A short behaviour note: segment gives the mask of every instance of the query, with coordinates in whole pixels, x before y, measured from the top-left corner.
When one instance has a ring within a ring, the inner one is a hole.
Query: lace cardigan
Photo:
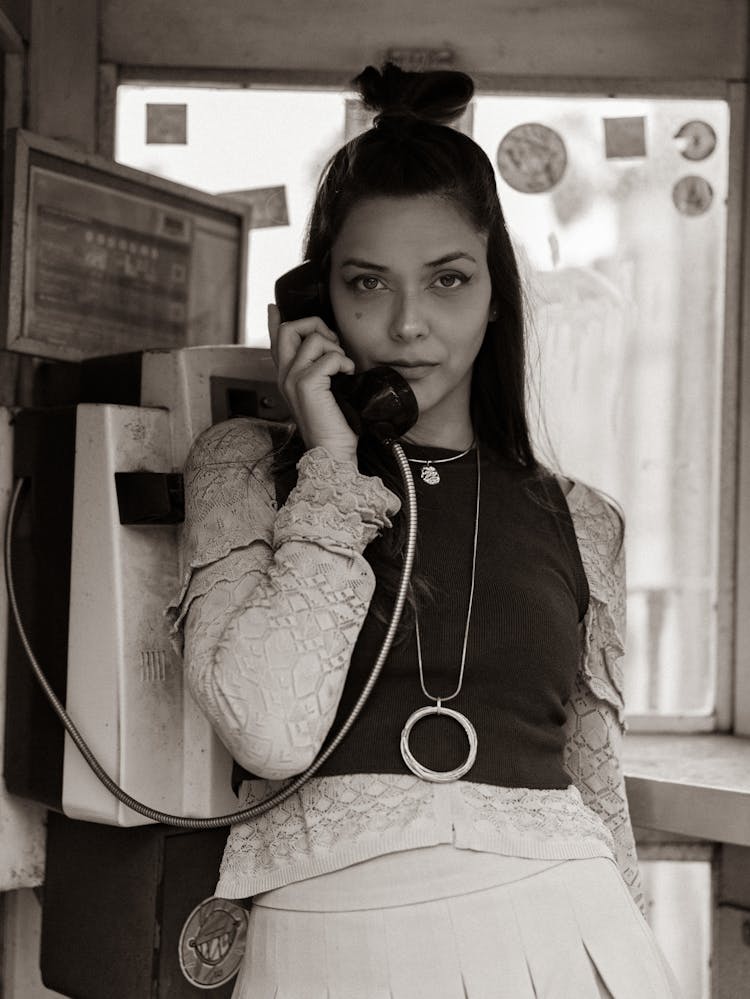
[[[189,689],[236,761],[263,779],[242,784],[242,806],[260,800],[312,763],[334,719],[351,653],[374,591],[374,575],[362,552],[398,509],[398,500],[378,478],[362,476],[353,464],[334,461],[322,447],[307,452],[298,463],[298,482],[280,511],[276,505],[268,424],[237,418],[206,430],[194,445],[185,468],[186,514],[182,543],[184,583],[170,609],[176,635],[184,634],[184,669]],[[567,709],[565,765],[573,783],[564,791],[506,788],[463,781],[438,785],[407,774],[356,774],[312,779],[287,800],[256,820],[231,827],[216,893],[224,897],[245,897],[389,852],[438,844],[540,859],[613,856],[637,903],[644,906],[620,760],[623,719],[622,674],[618,661],[624,651],[625,575],[621,517],[592,489],[576,481],[566,495],[590,589],[590,602],[582,627],[580,667]]]

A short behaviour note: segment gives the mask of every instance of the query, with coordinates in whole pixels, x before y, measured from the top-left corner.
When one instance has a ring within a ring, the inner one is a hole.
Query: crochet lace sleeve
[[[187,682],[192,694],[235,759],[248,770],[267,779],[283,779],[305,769],[315,757],[335,717],[352,650],[374,591],[374,577],[361,552],[398,510],[398,500],[379,479],[361,475],[354,464],[336,461],[320,447],[306,453],[299,462],[297,483],[281,510],[276,513],[269,464],[244,439],[222,453],[227,460],[217,461],[212,442],[227,443],[216,427],[213,434],[199,440],[186,469],[185,586],[171,613],[184,623],[184,663]]]
[[[625,581],[624,524],[618,512],[595,492],[579,485],[569,499],[580,552],[590,589],[589,605],[583,624],[581,663],[567,710],[565,767],[587,806],[603,819],[612,834],[618,867],[635,900],[645,913],[645,906],[621,763],[621,743],[624,731],[623,677],[620,661],[624,649],[626,594]]]

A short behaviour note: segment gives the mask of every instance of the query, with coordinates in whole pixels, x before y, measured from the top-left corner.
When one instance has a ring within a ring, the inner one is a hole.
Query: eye
[[[466,283],[469,279],[467,276],[459,272],[448,272],[438,276],[433,284],[441,289],[450,290],[457,288]]]
[[[358,275],[346,283],[355,290],[368,292],[377,290],[382,284],[381,279],[373,275],[362,274]]]

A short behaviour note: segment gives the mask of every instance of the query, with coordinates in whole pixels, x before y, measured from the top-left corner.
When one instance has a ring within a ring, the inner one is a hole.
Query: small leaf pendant
[[[425,464],[421,471],[421,478],[427,485],[436,485],[441,481],[438,471],[432,464]]]

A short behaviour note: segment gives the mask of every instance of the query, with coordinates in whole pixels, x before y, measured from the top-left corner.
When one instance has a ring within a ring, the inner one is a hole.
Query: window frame
[[[747,144],[750,133],[750,108],[747,83],[730,83],[730,107],[736,114],[730,121],[730,130],[736,124],[730,157],[730,211],[736,218],[733,227],[735,240],[728,240],[727,276],[734,282],[727,290],[727,305],[735,309],[732,318],[736,331],[736,352],[731,359],[735,363],[737,392],[735,399],[735,476],[731,483],[731,491],[736,500],[733,553],[735,559],[732,676],[732,730],[736,736],[750,737],[750,180],[747,173],[750,168],[750,149]]]

